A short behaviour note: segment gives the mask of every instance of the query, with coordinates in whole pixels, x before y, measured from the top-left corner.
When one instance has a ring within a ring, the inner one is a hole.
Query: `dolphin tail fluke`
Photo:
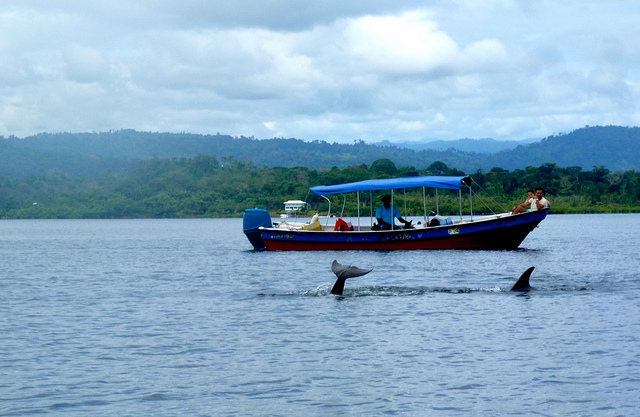
[[[535,267],[530,267],[524,272],[513,286],[510,291],[528,291],[532,289],[529,282],[530,277]]]
[[[332,270],[337,277],[346,279],[355,277],[362,276],[372,271],[372,269],[363,269],[353,266],[347,265],[343,265],[339,264],[335,259],[332,264]]]
[[[332,270],[337,277],[337,279],[331,291],[331,294],[342,295],[344,290],[344,287],[346,279],[365,275],[372,271],[372,269],[364,269],[353,266],[347,265],[343,265],[339,264],[335,259],[332,264]]]

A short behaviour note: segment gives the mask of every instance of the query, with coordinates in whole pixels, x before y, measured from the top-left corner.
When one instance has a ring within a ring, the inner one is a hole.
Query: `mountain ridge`
[[[514,149],[520,145],[526,145],[540,141],[542,139],[508,140],[498,140],[491,138],[480,138],[478,139],[465,138],[454,140],[433,140],[402,142],[395,142],[385,141],[373,143],[373,145],[384,146],[395,146],[419,151],[426,150],[446,151],[450,149],[454,149],[458,151],[486,154],[495,153],[501,151]]]
[[[451,148],[446,150],[428,149],[416,150],[392,145],[369,144],[357,140],[352,144],[339,144],[316,140],[308,141],[290,138],[260,139],[217,134],[212,135],[142,132],[129,129],[95,133],[44,133],[20,139],[13,136],[6,138],[0,137],[0,174],[7,176],[26,176],[57,169],[74,176],[99,176],[111,171],[127,170],[135,160],[158,158],[191,158],[200,154],[214,156],[224,161],[228,158],[252,162],[257,166],[306,167],[316,169],[342,168],[353,165],[370,164],[379,159],[389,159],[397,165],[423,169],[437,161],[468,173],[496,168],[512,170],[552,163],[561,166],[578,166],[588,169],[594,166],[601,166],[614,171],[640,169],[640,128],[617,126],[586,126],[568,133],[550,136],[539,141],[492,153],[473,152]],[[491,143],[484,139],[475,139],[481,143]]]

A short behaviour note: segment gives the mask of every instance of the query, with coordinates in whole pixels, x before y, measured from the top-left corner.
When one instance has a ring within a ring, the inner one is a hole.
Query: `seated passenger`
[[[532,202],[532,209],[534,205],[535,203],[536,210],[546,209],[550,208],[550,204],[548,200],[544,197],[544,189],[541,187],[537,188],[536,187],[536,191],[535,200],[533,204]]]
[[[402,218],[398,209],[391,205],[391,199],[390,195],[384,195],[382,199],[383,204],[377,208],[375,216],[378,223],[372,227],[375,230],[391,230],[392,228],[401,228],[395,225],[395,220],[396,218],[405,225],[405,228],[411,228],[412,224],[412,221],[408,221]]]
[[[524,213],[530,211],[533,206],[535,198],[535,193],[532,188],[527,191],[527,199],[522,203],[513,207],[512,212],[512,214]]]

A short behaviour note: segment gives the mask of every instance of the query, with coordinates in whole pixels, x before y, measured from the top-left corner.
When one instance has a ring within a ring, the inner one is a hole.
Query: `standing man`
[[[395,227],[395,217],[406,226],[404,227],[410,228],[412,221],[407,221],[401,217],[399,210],[395,207],[391,205],[391,199],[390,195],[386,195],[381,198],[383,205],[379,206],[376,210],[376,218],[378,223],[377,230],[390,230]]]

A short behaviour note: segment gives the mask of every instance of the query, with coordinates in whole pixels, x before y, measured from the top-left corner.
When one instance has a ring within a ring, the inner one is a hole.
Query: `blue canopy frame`
[[[461,192],[463,184],[471,190],[471,178],[468,176],[417,176],[413,177],[409,177],[385,179],[376,179],[335,185],[310,187],[310,190],[316,194],[326,199],[329,203],[329,207],[328,214],[331,210],[331,202],[327,195],[335,195],[356,192],[358,197],[358,227],[360,222],[360,203],[359,196],[361,191],[391,190],[391,204],[393,204],[393,190],[410,188],[423,187],[423,203],[425,200],[424,189],[425,187],[440,189],[459,190],[460,208],[460,216],[462,220],[462,197]],[[428,217],[425,203],[424,207],[426,224]],[[473,215],[472,202],[471,205],[471,217],[473,220]],[[437,200],[437,191],[436,193],[436,202]]]
[[[318,195],[333,195],[354,192],[396,189],[420,187],[438,188],[454,190],[460,190],[463,184],[469,186],[471,182],[470,176],[417,176],[415,177],[410,177],[386,179],[378,179],[326,186],[319,186],[311,187],[310,190]]]

